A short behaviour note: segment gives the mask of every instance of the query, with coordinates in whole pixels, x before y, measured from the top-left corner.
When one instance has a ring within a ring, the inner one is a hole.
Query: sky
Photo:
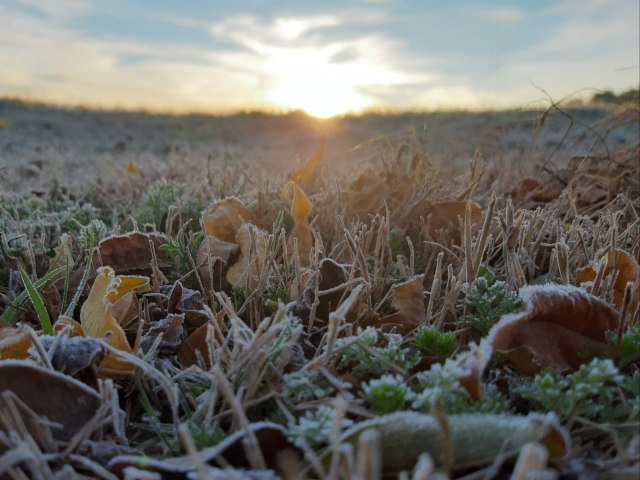
[[[115,108],[226,113],[243,110],[273,110],[301,109],[320,117],[366,110],[407,110],[524,108],[548,96],[557,101],[569,95],[588,97],[598,90],[638,88],[640,72],[640,2],[636,0],[479,1],[451,0],[300,0],[296,1],[168,0],[0,0],[0,95],[67,104]]]

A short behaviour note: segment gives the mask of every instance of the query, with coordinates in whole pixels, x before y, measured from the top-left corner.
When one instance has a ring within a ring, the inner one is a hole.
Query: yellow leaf
[[[232,198],[226,198],[212,205],[203,213],[202,218],[205,231],[207,235],[214,236],[220,240],[227,242],[234,242],[237,232],[243,224],[248,223],[258,226],[259,223],[253,214],[247,210],[239,200]]]
[[[313,240],[309,225],[308,218],[312,209],[312,205],[302,189],[295,183],[295,182],[288,182],[283,191],[283,196],[288,194],[289,191],[293,190],[293,198],[291,208],[291,214],[294,221],[294,225],[291,232],[290,244],[294,238],[298,238],[298,252],[302,265],[307,265],[309,254],[312,248]],[[293,245],[291,243],[289,250],[290,254],[294,253]]]
[[[103,338],[108,337],[107,343],[117,349],[133,354],[133,351],[126,338],[125,333],[114,317],[110,308],[117,299],[132,291],[140,291],[149,288],[149,281],[146,277],[123,276],[116,276],[113,270],[109,267],[98,268],[98,272],[88,297],[81,309],[80,317],[82,329],[88,337]],[[100,368],[119,373],[128,373],[135,367],[131,363],[121,361],[110,353],[101,363]]]
[[[294,181],[288,182],[283,191],[283,196],[287,195],[293,189],[293,199],[291,207],[291,212],[294,222],[299,223],[304,222],[308,222],[308,217],[312,209],[312,205],[305,193]]]
[[[611,259],[612,259],[611,250],[607,250],[607,252],[601,256],[600,263],[605,262],[603,273],[605,277],[611,274],[613,267],[615,267],[616,274],[613,286],[613,303],[616,308],[621,308],[627,283],[634,282],[640,273],[640,268],[637,262],[630,254],[625,251],[620,249],[616,249],[613,258],[613,266]],[[599,266],[593,264],[576,270],[576,279],[578,283],[582,283],[591,282],[595,280]],[[632,301],[633,306],[638,300],[639,292],[636,290],[632,295]]]
[[[125,167],[124,172],[128,175],[132,175],[139,172],[140,171],[135,165],[132,161],[129,161]]]
[[[315,153],[300,167],[291,173],[290,178],[292,181],[300,185],[306,190],[310,190],[313,185],[315,171],[320,162],[324,159],[326,142],[327,138],[325,133],[322,139],[320,145]]]
[[[9,127],[10,125],[10,123],[8,119],[6,118],[0,118],[0,129],[4,129]]]

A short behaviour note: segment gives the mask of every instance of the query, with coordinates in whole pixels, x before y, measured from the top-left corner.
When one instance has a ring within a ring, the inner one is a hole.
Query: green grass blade
[[[28,291],[26,290],[16,297],[12,304],[8,306],[0,318],[1,321],[8,324],[12,324],[13,317],[15,316],[16,310],[28,297]],[[44,286],[44,285],[64,271],[64,267],[58,267],[58,268],[51,270],[33,284],[37,291],[40,291]]]
[[[53,335],[53,329],[49,315],[45,307],[42,299],[36,288],[29,278],[27,274],[21,266],[19,266],[19,271],[29,297],[35,309],[44,333],[48,335]]]

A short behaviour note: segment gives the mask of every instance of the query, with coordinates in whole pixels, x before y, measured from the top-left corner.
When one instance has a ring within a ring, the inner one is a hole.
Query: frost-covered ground
[[[587,128],[612,115],[612,110],[592,108],[566,109],[567,116],[555,111],[544,117],[541,111],[403,113],[399,114],[375,114],[320,120],[298,113],[275,115],[252,113],[229,116],[174,115],[65,109],[0,100],[0,119],[5,119],[4,128],[0,128],[0,166],[2,174],[1,187],[7,190],[43,189],[54,177],[64,184],[98,179],[117,181],[123,167],[130,161],[152,180],[162,176],[184,181],[201,178],[208,162],[215,166],[236,165],[258,166],[262,175],[290,170],[313,153],[323,132],[328,132],[327,159],[332,165],[343,166],[377,157],[387,141],[394,141],[413,130],[417,139],[422,142],[431,161],[453,166],[466,165],[477,150],[488,160],[499,159],[522,165],[544,158],[559,159],[602,152],[604,143],[611,149],[638,139],[640,134],[638,122],[629,121],[609,131],[609,126],[595,135]],[[562,141],[568,128],[570,140]]]

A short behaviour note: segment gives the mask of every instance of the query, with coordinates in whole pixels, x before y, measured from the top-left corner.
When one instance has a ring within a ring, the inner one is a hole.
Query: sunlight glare
[[[355,63],[345,64],[331,62],[329,53],[316,49],[292,50],[280,49],[273,53],[268,70],[274,83],[268,94],[269,101],[281,107],[301,109],[316,117],[325,118],[349,112],[359,112],[372,105],[372,100],[357,90],[371,78],[368,66]]]

